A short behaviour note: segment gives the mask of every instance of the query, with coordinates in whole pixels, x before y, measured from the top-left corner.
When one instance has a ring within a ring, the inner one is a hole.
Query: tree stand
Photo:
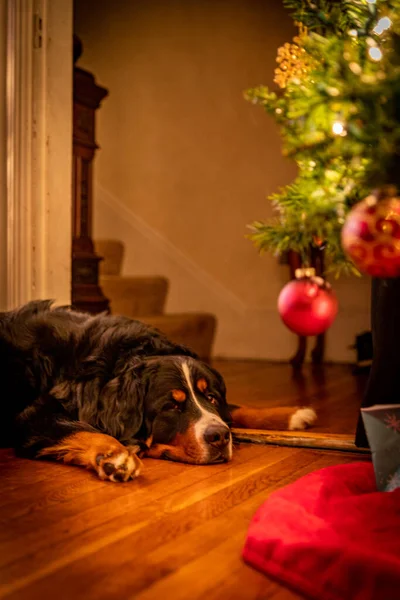
[[[400,404],[400,278],[394,279],[373,279],[372,286],[371,319],[373,346],[373,360],[367,386],[361,407],[368,407],[378,404]],[[369,447],[362,419],[360,414],[358,422],[355,442],[358,447]]]
[[[310,266],[315,269],[317,276],[324,277],[324,253],[323,249],[311,247],[310,252]],[[303,336],[298,336],[298,347],[296,353],[290,360],[290,362],[294,369],[301,369],[304,362],[307,348],[307,337]],[[311,353],[312,364],[320,364],[323,362],[325,345],[325,334],[316,336],[316,341]],[[293,251],[289,251],[288,256],[288,261],[291,279],[295,279],[295,271],[303,266],[300,255]]]

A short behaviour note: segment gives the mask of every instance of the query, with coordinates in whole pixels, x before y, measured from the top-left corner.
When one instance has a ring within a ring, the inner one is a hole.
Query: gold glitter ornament
[[[301,81],[312,68],[315,62],[307,53],[303,46],[304,39],[308,34],[307,28],[301,23],[296,23],[299,29],[299,34],[293,38],[292,43],[286,43],[278,49],[277,59],[276,60],[279,66],[275,69],[275,73],[274,82],[278,84],[280,88],[285,88],[290,81],[297,80]]]

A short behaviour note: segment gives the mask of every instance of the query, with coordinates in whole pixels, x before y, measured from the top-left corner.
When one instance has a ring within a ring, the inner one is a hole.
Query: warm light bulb
[[[342,135],[340,136],[346,135],[345,129],[343,123],[340,121],[335,121],[332,126],[332,130],[335,135]]]
[[[349,67],[352,72],[357,75],[361,74],[362,70],[361,66],[357,63],[355,62],[351,62],[350,64],[349,62]]]
[[[375,61],[379,61],[382,59],[383,55],[381,50],[377,47],[371,47],[368,51],[368,53],[371,59]]]
[[[381,35],[385,30],[389,29],[392,24],[391,20],[387,17],[382,17],[378,22],[374,29],[373,28],[373,32],[379,35]]]

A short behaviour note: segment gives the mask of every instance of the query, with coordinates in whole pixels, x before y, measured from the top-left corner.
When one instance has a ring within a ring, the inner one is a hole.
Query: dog
[[[224,380],[219,372],[199,359],[190,349],[170,341],[160,332],[138,321],[123,316],[93,315],[76,311],[68,307],[55,307],[51,301],[34,301],[16,310],[0,313],[0,369],[2,390],[0,405],[0,438],[3,446],[13,446],[19,455],[31,458],[51,458],[95,470],[100,479],[115,482],[125,482],[138,476],[142,468],[141,458],[150,457],[194,464],[213,464],[232,460],[232,427],[303,429],[314,423],[316,416],[312,409],[291,407],[252,409],[228,405]]]

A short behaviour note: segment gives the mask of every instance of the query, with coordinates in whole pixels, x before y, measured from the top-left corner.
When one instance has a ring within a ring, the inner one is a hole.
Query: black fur
[[[78,431],[94,431],[109,434],[126,445],[145,440],[154,432],[158,443],[164,443],[187,426],[187,418],[168,407],[170,391],[176,384],[177,374],[173,357],[189,357],[193,359],[193,367],[199,374],[206,373],[218,403],[217,407],[207,405],[207,410],[215,411],[228,423],[229,417],[225,396],[225,386],[221,375],[197,359],[196,355],[187,348],[170,342],[164,335],[142,323],[125,317],[104,315],[93,316],[74,311],[67,307],[53,308],[51,301],[35,301],[17,310],[0,314],[0,373],[1,377],[0,424],[0,439],[3,446],[13,446],[21,453],[33,457],[41,450],[58,442],[66,436]]]

